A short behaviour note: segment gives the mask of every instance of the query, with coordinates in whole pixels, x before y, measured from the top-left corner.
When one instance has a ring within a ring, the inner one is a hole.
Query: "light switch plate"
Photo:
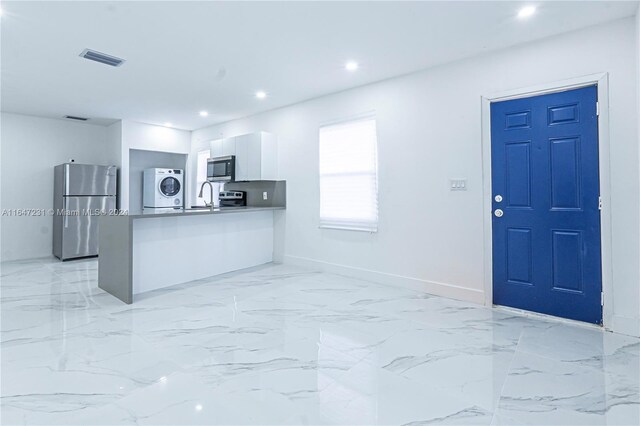
[[[268,198],[268,194],[265,190],[263,193],[263,200],[267,200]]]
[[[450,179],[450,190],[453,191],[466,191],[467,189],[467,179]]]

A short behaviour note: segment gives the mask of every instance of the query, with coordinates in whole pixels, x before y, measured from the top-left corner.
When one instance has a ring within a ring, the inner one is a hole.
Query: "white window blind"
[[[203,194],[204,198],[197,198],[199,192],[202,184],[207,180],[207,159],[210,158],[210,150],[203,150],[197,152],[197,163],[196,174],[197,180],[196,185],[196,205],[204,205],[205,201],[208,203],[210,202],[210,191],[205,190]]]
[[[321,127],[319,132],[320,158],[320,227],[377,232],[378,219],[377,166],[377,150],[376,121],[372,115],[354,120]]]

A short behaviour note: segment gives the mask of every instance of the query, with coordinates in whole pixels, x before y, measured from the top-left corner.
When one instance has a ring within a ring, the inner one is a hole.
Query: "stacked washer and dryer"
[[[184,171],[180,169],[153,168],[144,170],[143,199],[143,208],[182,208],[184,200],[183,192],[184,184]]]

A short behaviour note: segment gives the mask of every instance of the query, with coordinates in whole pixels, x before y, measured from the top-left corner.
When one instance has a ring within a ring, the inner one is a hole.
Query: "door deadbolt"
[[[496,209],[494,213],[496,217],[500,218],[501,217],[502,217],[504,213],[503,210],[499,209]]]
[[[497,195],[494,197],[495,201],[496,202],[502,202],[503,198],[501,195]]]

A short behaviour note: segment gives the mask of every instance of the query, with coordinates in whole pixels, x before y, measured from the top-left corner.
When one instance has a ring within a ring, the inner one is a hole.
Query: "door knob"
[[[496,202],[502,202],[503,198],[501,195],[496,195],[494,198]]]
[[[499,209],[496,209],[494,213],[496,217],[500,218],[501,217],[502,217],[504,213],[503,210]]]

